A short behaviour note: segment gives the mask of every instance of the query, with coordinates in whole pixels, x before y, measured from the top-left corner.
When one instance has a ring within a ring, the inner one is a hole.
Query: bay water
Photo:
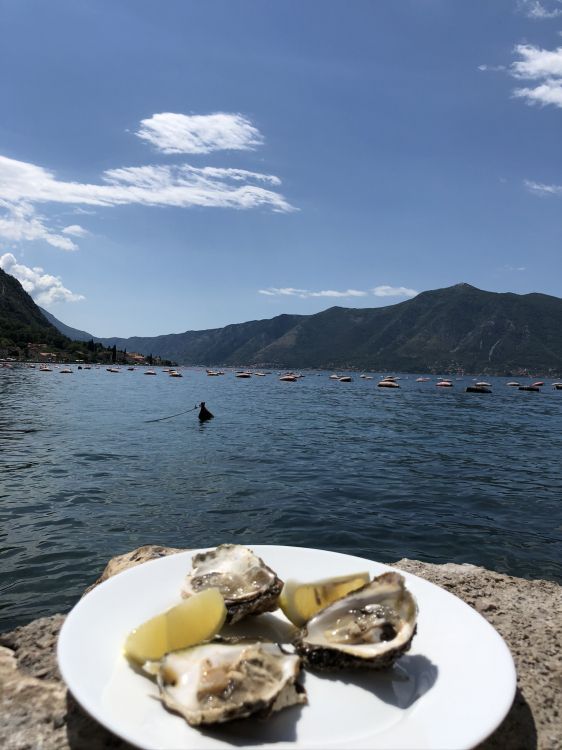
[[[157,368],[157,377],[146,377],[142,369],[109,374],[104,368],[61,373],[16,366],[0,370],[0,631],[45,615],[69,609],[110,558],[145,543],[194,548],[233,542],[248,544],[283,544],[329,549],[387,562],[407,557],[438,563],[463,561],[518,576],[562,580],[562,393],[546,384],[541,393],[526,393],[506,386],[507,378],[491,378],[493,394],[464,393],[472,378],[455,379],[453,389],[435,388],[435,380],[417,384],[415,375],[402,375],[399,389],[378,389],[377,378],[365,380],[354,374],[351,384],[330,380],[327,373],[310,372],[296,383],[280,382],[276,374],[239,380],[231,373],[209,378],[203,369],[182,368],[184,378],[172,378]],[[149,422],[190,408],[203,399],[216,418],[200,425],[195,410],[166,421]]]

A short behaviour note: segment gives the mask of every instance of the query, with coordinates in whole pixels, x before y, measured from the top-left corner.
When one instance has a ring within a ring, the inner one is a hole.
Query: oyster
[[[244,546],[224,543],[213,550],[195,555],[192,561],[192,571],[187,577],[181,593],[184,598],[211,587],[219,589],[224,599],[227,610],[227,623],[235,623],[250,614],[258,614],[275,610],[278,606],[278,600],[284,583],[277,576],[258,556]]]
[[[285,653],[278,644],[254,642],[229,643],[218,641],[167,654],[159,663],[156,674],[162,701],[170,709],[184,716],[188,723],[193,726],[214,724],[255,715],[264,718],[277,711],[292,705],[306,703],[305,689],[296,681],[301,669],[300,659],[297,655]]]
[[[374,578],[370,583],[340,599],[319,612],[297,634],[294,643],[306,666],[314,669],[327,670],[342,669],[350,667],[364,667],[377,669],[390,666],[401,654],[408,650],[416,630],[417,607],[414,597],[405,587],[403,576],[397,573],[389,572]]]

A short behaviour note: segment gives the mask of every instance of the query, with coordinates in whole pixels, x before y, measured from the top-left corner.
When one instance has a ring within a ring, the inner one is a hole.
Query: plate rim
[[[379,566],[387,571],[394,571],[404,576],[420,582],[421,586],[428,586],[456,600],[456,606],[465,607],[487,627],[491,637],[496,639],[498,647],[503,648],[506,659],[506,666],[510,666],[511,689],[505,691],[500,712],[499,707],[492,727],[491,723],[472,738],[469,743],[462,746],[464,750],[475,747],[493,734],[503,721],[511,709],[517,691],[517,673],[512,653],[506,641],[492,624],[479,612],[461,598],[439,585],[411,572],[402,570],[386,563],[337,551],[319,548],[291,545],[255,544],[243,544],[261,557],[271,548],[284,552],[295,551],[318,552],[331,556],[348,558]],[[67,614],[59,633],[57,640],[56,654],[57,664],[65,686],[86,713],[106,730],[130,743],[133,747],[140,747],[127,730],[117,730],[104,721],[103,714],[82,691],[70,686],[70,682],[67,678],[65,646],[65,640],[73,626],[73,622],[84,601],[100,596],[99,591],[113,584],[115,578],[131,575],[138,575],[137,569],[150,565],[154,566],[171,557],[191,557],[198,553],[214,549],[216,546],[189,548],[143,562],[120,571],[97,585],[81,597]],[[278,743],[279,747],[299,747],[298,743]],[[314,746],[301,745],[302,750]],[[260,745],[252,745],[255,750],[259,750]]]

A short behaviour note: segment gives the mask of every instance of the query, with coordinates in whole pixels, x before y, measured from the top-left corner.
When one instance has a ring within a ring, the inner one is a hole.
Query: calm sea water
[[[112,374],[100,369],[76,371],[70,376],[18,368],[0,370],[0,630],[71,607],[110,557],[147,543],[184,547],[210,546],[223,542],[287,544],[325,548],[390,562],[406,556],[436,563],[450,561],[474,563],[514,575],[562,580],[561,530],[562,472],[562,393],[546,386],[540,395],[506,387],[506,379],[492,379],[493,395],[464,394],[469,377],[444,390],[403,375],[400,390],[377,389],[377,379],[339,383],[313,372],[297,383],[281,383],[275,375],[241,381],[231,374],[211,379],[200,370],[184,369],[184,378],[145,377],[142,370]],[[145,421],[181,411],[204,399],[217,418],[201,426],[193,412],[168,421],[149,423]]]

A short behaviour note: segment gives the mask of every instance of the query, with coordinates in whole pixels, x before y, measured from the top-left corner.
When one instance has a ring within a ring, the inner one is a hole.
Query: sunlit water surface
[[[562,393],[546,386],[539,395],[505,387],[506,379],[492,379],[493,395],[465,394],[470,377],[445,390],[404,375],[397,390],[378,389],[376,379],[340,383],[313,372],[297,383],[283,383],[273,374],[263,378],[207,377],[203,371],[185,368],[183,379],[144,376],[142,370],[110,374],[104,369],[76,370],[70,375],[23,368],[0,369],[0,630],[70,607],[112,556],[148,543],[184,547],[210,546],[223,542],[300,545],[336,550],[386,562],[408,557],[433,562],[468,562],[520,576],[562,580],[560,507],[562,494]],[[195,411],[167,421],[148,423],[144,421],[183,411],[203,399],[217,418],[200,426]]]

